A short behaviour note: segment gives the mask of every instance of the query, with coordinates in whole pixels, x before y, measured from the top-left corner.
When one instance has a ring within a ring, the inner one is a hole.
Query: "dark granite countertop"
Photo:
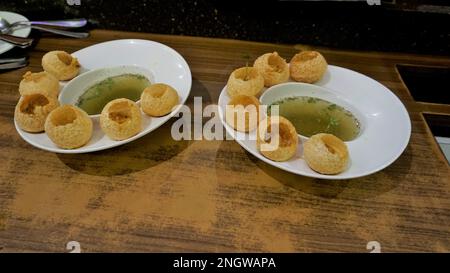
[[[81,5],[68,5],[76,0],[44,1],[40,0],[0,2],[0,10],[14,11],[22,14],[31,19],[55,19],[81,17],[89,18],[94,27],[121,30],[169,34],[229,38],[279,43],[297,43],[349,49],[405,52],[429,54],[449,55],[450,43],[450,15],[445,9],[436,11],[410,8],[386,3],[382,0],[381,5],[369,5],[365,2],[313,2],[291,1],[207,1],[203,0],[171,1],[144,0],[106,1],[79,0]]]

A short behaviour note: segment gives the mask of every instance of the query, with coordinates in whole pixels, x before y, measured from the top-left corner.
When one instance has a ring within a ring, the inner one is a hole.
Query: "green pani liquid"
[[[344,141],[349,141],[354,139],[359,135],[360,129],[360,123],[351,112],[338,105],[322,99],[305,96],[300,96],[296,97],[291,97],[272,103],[268,108],[268,112],[270,115],[270,107],[277,104],[279,107],[279,115],[285,117],[293,124],[296,129],[297,133],[307,137],[320,133],[327,133],[332,134]]]
[[[141,75],[133,74],[124,74],[121,75],[110,77],[97,83],[90,87],[81,95],[76,104],[79,107],[85,111],[90,115],[100,114],[106,104],[114,99],[125,98],[135,101],[139,101],[142,91],[151,84],[147,78]]]

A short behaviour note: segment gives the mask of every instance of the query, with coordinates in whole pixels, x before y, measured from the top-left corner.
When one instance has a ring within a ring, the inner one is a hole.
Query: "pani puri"
[[[166,115],[172,111],[175,106],[179,103],[179,97],[177,91],[169,85],[161,83],[157,83],[149,86],[150,87],[145,88],[141,95],[141,99],[140,102],[143,112],[151,116],[159,117]]]
[[[228,80],[227,85],[227,92],[230,97],[238,95],[256,96],[263,89],[264,85],[264,79],[257,69],[253,67],[243,67],[237,69],[232,72]]]
[[[257,98],[253,96],[238,95],[231,98],[225,109],[225,118],[227,123],[236,130],[244,132],[248,132],[253,130],[257,127],[259,119],[259,108],[260,104]]]
[[[290,77],[296,81],[308,83],[313,83],[321,79],[326,71],[327,67],[327,63],[325,59],[319,52],[315,51],[303,51],[295,55],[294,55],[290,62]]]
[[[85,111],[73,105],[62,105],[51,112],[48,116],[45,123],[45,131],[52,142],[61,148],[66,149],[72,149],[80,147],[86,144],[91,138],[93,130],[93,122]]]
[[[51,74],[45,71],[34,73],[29,71],[24,74],[22,79],[19,85],[19,92],[22,96],[31,94],[36,93],[40,93],[46,96],[57,97],[59,93],[59,83],[58,79]]]
[[[274,161],[286,161],[292,158],[295,154],[297,150],[299,139],[295,128],[289,120],[281,116],[271,116],[260,122],[258,127],[257,138],[257,147],[263,156]]]
[[[321,133],[312,136],[304,145],[304,158],[309,167],[315,171],[324,174],[336,174],[340,173],[346,169],[349,161],[349,155],[347,147],[345,143],[334,135]]]
[[[262,55],[255,60],[253,67],[257,69],[264,78],[264,86],[268,87],[284,82],[288,81],[289,77],[289,68],[286,62],[283,58],[279,56],[277,52],[267,53]]]
[[[15,119],[19,127],[23,130],[29,132],[40,132],[44,131],[44,126],[46,119],[50,112],[59,106],[59,101],[55,98],[57,97],[47,96],[43,94],[36,93],[22,96],[19,101],[15,108]]]
[[[77,58],[73,57],[65,51],[50,51],[43,56],[42,61],[42,66],[44,70],[53,75],[59,80],[69,80],[73,78],[78,74],[80,65]]]
[[[141,112],[139,108],[136,103],[131,100],[123,98],[119,98],[111,101],[104,107],[101,113],[100,120],[100,124],[101,128],[105,134],[109,137],[114,140],[123,140],[131,137],[137,134],[141,131],[142,127],[142,119]]]

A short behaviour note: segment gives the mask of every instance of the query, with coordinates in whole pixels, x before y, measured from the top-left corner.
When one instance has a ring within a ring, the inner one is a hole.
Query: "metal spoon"
[[[32,24],[31,28],[40,30],[56,34],[58,34],[70,37],[77,38],[85,38],[89,36],[89,33],[85,32],[75,32],[63,30],[56,29],[46,28],[39,26],[33,26]]]
[[[19,24],[15,26],[28,26],[32,28],[37,29],[44,31],[51,32],[51,33],[63,35],[76,38],[85,38],[89,36],[89,33],[81,32],[74,32],[56,29],[46,28],[39,26],[30,24],[30,25]],[[4,34],[9,33],[12,29],[12,25],[7,21],[4,18],[0,17],[0,32]]]
[[[60,20],[44,21],[21,21],[15,22],[11,24],[5,19],[1,17],[0,18],[0,32],[3,33],[8,33],[15,27],[21,25],[29,26],[32,25],[37,25],[56,26],[68,28],[76,28],[85,26],[87,24],[87,20],[83,18],[79,19]]]
[[[44,21],[21,21],[15,22],[11,24],[11,28],[13,28],[18,25],[37,25],[50,26],[54,26],[68,28],[77,28],[85,26],[87,24],[87,20],[83,18],[79,18],[79,19],[56,20]],[[1,25],[0,28],[1,30]]]

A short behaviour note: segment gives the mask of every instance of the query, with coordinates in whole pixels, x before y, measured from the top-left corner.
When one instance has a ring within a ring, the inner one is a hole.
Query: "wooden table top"
[[[278,252],[368,252],[366,246],[369,241],[379,241],[382,252],[413,251],[450,251],[450,168],[425,123],[422,112],[450,113],[450,106],[415,102],[402,82],[394,65],[399,63],[450,66],[450,58],[417,55],[320,49],[330,64],[341,66],[366,74],[390,88],[405,104],[412,120],[412,133],[410,143],[398,160],[382,171],[364,178],[342,181],[321,181],[291,174],[269,166],[248,153],[234,141],[173,141],[170,135],[171,121],[145,137],[123,146],[95,153],[75,155],[61,155],[40,150],[29,145],[17,134],[13,122],[14,107],[19,97],[18,84],[25,71],[42,71],[40,64],[42,55],[51,49],[72,52],[93,44],[113,39],[136,38],[155,40],[174,48],[184,56],[193,71],[193,85],[188,105],[193,106],[193,96],[202,96],[205,103],[217,103],[219,94],[232,70],[266,52],[277,51],[287,59],[306,46],[280,45],[229,40],[94,30],[90,38],[82,40],[49,36],[43,37],[30,52],[30,65],[26,68],[0,73],[0,252],[66,252],[66,242],[79,241],[83,252]]]

